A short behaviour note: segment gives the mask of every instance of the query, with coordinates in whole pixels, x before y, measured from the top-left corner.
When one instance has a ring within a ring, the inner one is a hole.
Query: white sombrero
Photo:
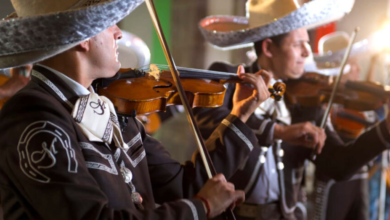
[[[203,35],[208,42],[219,47],[229,47],[258,41],[270,37],[286,33],[299,28],[305,27],[309,29],[331,22],[338,20],[351,11],[355,0],[312,0],[300,6],[296,0],[249,0],[247,8],[247,17],[235,16],[210,16],[203,19],[199,22],[199,27]]]
[[[341,62],[346,51],[348,45],[350,41],[349,35],[346,32],[338,31],[326,35],[322,37],[319,41],[318,45],[318,49],[319,53],[313,55],[314,61],[320,65],[332,68],[339,66]],[[368,40],[364,38],[364,40],[357,42],[353,44],[351,49],[350,58],[360,53],[362,53],[368,50]]]
[[[48,58],[67,50],[85,40],[96,35],[120,21],[145,0],[12,0],[13,7],[15,8],[16,14],[0,21],[0,69],[34,63]]]
[[[123,38],[118,41],[118,48],[119,56],[118,58],[121,64],[122,69],[123,68],[132,68],[141,67],[149,64],[151,55],[148,47],[145,43],[145,42],[135,35],[128,32],[122,31]]]

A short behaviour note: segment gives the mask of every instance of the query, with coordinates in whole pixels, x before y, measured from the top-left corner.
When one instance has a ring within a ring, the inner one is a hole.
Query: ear
[[[272,40],[268,38],[268,39],[263,40],[262,45],[263,54],[267,57],[271,58],[273,55],[271,51],[271,47],[273,43],[273,41]]]
[[[86,40],[85,40],[79,44],[76,48],[78,49],[76,50],[83,51],[85,52],[90,50],[90,39]]]

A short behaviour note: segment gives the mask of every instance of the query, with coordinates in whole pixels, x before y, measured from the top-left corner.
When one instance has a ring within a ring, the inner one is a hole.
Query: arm
[[[233,108],[233,96],[237,86],[233,83],[226,84],[227,88],[224,99],[223,105],[219,107],[215,108],[196,108],[193,110],[195,118],[201,132],[203,138],[207,139],[212,133],[220,124],[231,112]],[[252,114],[246,122],[246,123],[253,131],[256,135],[259,141],[259,145],[263,146],[272,144],[273,138],[273,130],[274,124],[268,119],[261,119]],[[231,67],[225,64],[221,63],[214,63],[209,69],[212,70],[226,72],[233,72],[237,71],[237,67]]]
[[[317,158],[315,162],[317,170],[327,176],[336,180],[343,180],[348,178],[358,171],[362,166],[366,164],[382,152],[390,147],[390,136],[385,120],[360,136],[352,142],[344,144],[336,139],[333,135],[328,138],[321,154]],[[330,134],[335,131],[329,131]]]

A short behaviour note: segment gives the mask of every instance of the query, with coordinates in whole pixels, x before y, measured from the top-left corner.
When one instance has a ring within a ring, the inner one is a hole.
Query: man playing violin
[[[390,146],[390,115],[386,120],[362,135],[354,142],[348,144],[344,144],[329,124],[324,131],[313,124],[320,124],[324,112],[322,106],[316,107],[293,106],[283,101],[279,102],[268,101],[262,103],[246,123],[253,129],[259,140],[258,146],[263,146],[261,156],[257,157],[250,156],[244,168],[230,179],[239,189],[243,189],[246,194],[246,202],[235,209],[236,217],[240,219],[254,219],[258,220],[269,219],[305,219],[305,211],[303,205],[297,202],[306,161],[311,155],[313,150],[317,148],[319,155],[314,162],[317,170],[321,171],[323,178],[331,178],[337,180],[346,179],[360,169],[360,167]],[[214,16],[203,19],[200,24],[201,30],[206,39],[213,44],[224,47],[246,43],[254,42],[258,60],[250,66],[246,68],[246,72],[255,72],[261,69],[265,69],[273,76],[273,80],[299,79],[303,74],[305,59],[310,53],[307,47],[308,37],[306,26],[318,25],[338,19],[351,9],[352,5],[350,1],[323,1],[313,0],[298,7],[295,1],[268,1],[271,4],[265,4],[266,1],[248,1],[249,18],[244,17]],[[235,90],[234,84],[228,84],[223,107],[211,109],[195,109],[194,113],[204,137],[208,137],[210,133],[229,112],[232,107],[232,95]],[[214,63],[210,69],[225,72],[233,72],[235,67],[222,63]],[[261,11],[271,11],[275,13],[268,17],[264,15]],[[252,176],[251,181],[247,182],[242,181],[244,176]],[[289,7],[290,11],[280,11]],[[257,167],[253,173],[251,167]],[[265,5],[272,8],[265,9]]]
[[[208,181],[199,157],[182,165],[171,159],[169,154],[161,144],[146,134],[142,124],[134,117],[118,117],[112,102],[105,97],[97,95],[90,86],[94,79],[112,77],[120,68],[116,41],[122,37],[121,31],[115,24],[141,4],[143,0],[71,0],[67,1],[51,0],[12,0],[16,13],[10,18],[0,21],[0,29],[5,30],[5,36],[0,36],[0,69],[36,62],[31,74],[32,78],[28,85],[9,100],[0,113],[0,164],[0,192],[5,219],[201,219],[216,217],[226,209],[244,201],[244,192],[238,190],[220,173]],[[238,75],[246,84],[238,84],[234,97],[234,108],[207,142],[208,149],[215,149],[210,154],[212,160],[222,161],[230,166],[222,165],[222,171],[228,178],[244,163],[252,150],[258,154],[260,149],[252,149],[257,142],[255,135],[245,123],[258,105],[269,97],[268,86],[270,76],[261,71],[254,74],[245,74],[242,67],[238,71]]]

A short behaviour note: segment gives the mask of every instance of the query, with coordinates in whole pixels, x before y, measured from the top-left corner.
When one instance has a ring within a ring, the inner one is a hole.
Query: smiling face
[[[120,29],[115,25],[114,25],[95,36],[90,39],[90,50],[89,52],[90,62],[95,68],[96,72],[92,74],[97,78],[105,78],[114,76],[117,73],[121,66],[120,62],[118,60],[118,46],[117,41],[122,38],[122,33]]]
[[[308,47],[309,37],[306,29],[302,28],[290,32],[281,42],[280,45],[277,45],[270,48],[270,51],[272,54],[271,60],[274,74],[277,78],[288,79],[295,79],[301,77],[304,71],[305,58],[309,56],[310,50],[309,52]]]

